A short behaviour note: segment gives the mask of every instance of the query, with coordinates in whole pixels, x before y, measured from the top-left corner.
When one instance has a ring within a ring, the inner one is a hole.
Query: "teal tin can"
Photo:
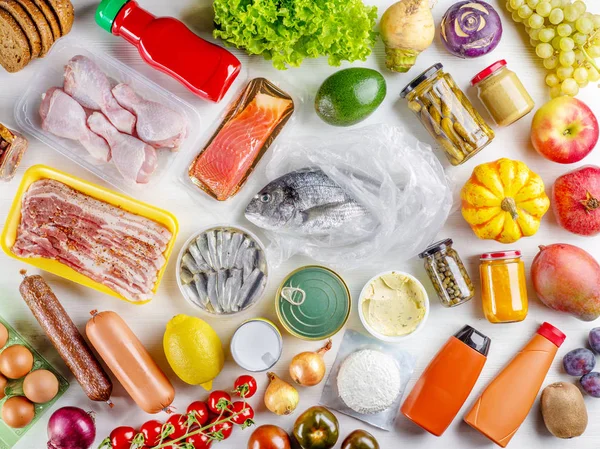
[[[340,275],[326,267],[314,265],[297,268],[287,276],[278,289],[275,300],[276,311],[281,324],[291,335],[304,340],[321,340],[331,337],[341,330],[348,320],[351,310],[351,295],[347,285]]]

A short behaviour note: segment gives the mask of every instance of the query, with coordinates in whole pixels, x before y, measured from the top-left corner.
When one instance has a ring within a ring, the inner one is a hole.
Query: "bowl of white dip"
[[[422,283],[415,277],[405,272],[393,270],[379,274],[374,277],[365,284],[359,296],[358,309],[360,319],[363,325],[370,334],[380,340],[388,342],[400,342],[417,334],[424,326],[429,314],[430,305],[427,293]]]

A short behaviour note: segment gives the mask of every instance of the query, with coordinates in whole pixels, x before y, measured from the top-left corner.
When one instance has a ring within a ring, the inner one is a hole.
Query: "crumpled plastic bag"
[[[359,268],[367,263],[380,264],[387,254],[393,253],[395,261],[400,262],[414,257],[430,243],[445,223],[452,206],[452,190],[443,168],[430,147],[402,129],[384,124],[379,124],[351,130],[325,138],[303,138],[295,141],[289,138],[275,147],[266,169],[267,178],[272,180],[290,172],[305,168],[320,168],[359,203],[368,209],[371,221],[359,220],[323,235],[304,235],[275,231],[264,231],[271,242],[267,248],[272,265],[277,266],[295,254],[304,254],[324,264],[341,269]]]

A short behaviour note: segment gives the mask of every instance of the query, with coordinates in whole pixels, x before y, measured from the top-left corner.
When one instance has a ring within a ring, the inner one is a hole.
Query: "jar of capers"
[[[458,254],[452,247],[453,242],[450,238],[435,243],[430,246],[418,256],[424,260],[425,268],[442,304],[446,307],[452,307],[463,303],[471,299],[475,293],[473,285],[461,259]]]
[[[494,137],[493,131],[475,109],[450,75],[444,72],[442,64],[438,63],[428,69],[403,89],[400,96],[407,99],[409,108],[413,111],[444,151],[452,165],[458,165],[463,163],[490,143]]]

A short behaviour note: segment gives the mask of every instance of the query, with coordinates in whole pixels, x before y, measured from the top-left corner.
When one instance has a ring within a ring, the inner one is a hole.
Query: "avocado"
[[[365,68],[347,68],[339,71],[328,77],[319,88],[315,101],[315,109],[320,118],[327,123],[336,126],[349,126],[361,122],[374,112],[382,102],[386,95],[386,83],[384,77],[376,70]]]

